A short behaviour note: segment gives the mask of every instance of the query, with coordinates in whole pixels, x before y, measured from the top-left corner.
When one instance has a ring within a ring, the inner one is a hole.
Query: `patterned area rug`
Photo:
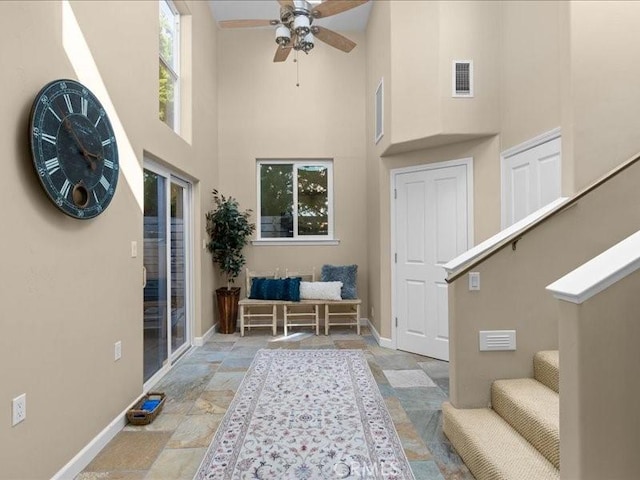
[[[358,350],[260,350],[256,355],[233,401],[223,419],[194,479],[225,480],[246,479],[265,480],[358,479],[415,480],[388,411],[362,351]]]

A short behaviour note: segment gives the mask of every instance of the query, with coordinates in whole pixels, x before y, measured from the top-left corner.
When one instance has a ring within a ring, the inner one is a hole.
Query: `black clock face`
[[[117,185],[119,169],[117,144],[111,124],[100,102],[85,86],[73,80],[64,80],[50,82],[37,95],[32,108],[30,123],[31,150],[36,171],[45,191],[58,208],[68,215],[82,219],[92,218],[103,212],[112,200]]]

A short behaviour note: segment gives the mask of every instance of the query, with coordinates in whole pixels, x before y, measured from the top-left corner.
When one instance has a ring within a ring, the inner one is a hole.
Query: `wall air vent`
[[[473,62],[468,60],[454,60],[452,64],[452,97],[474,97],[473,86]]]
[[[516,350],[516,334],[515,330],[494,330],[490,331],[479,331],[479,337],[480,351],[502,351],[500,350],[512,351]]]

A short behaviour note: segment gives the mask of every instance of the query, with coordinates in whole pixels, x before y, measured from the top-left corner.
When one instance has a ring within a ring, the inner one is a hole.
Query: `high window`
[[[332,160],[310,160],[288,161],[260,160],[258,164],[258,203],[259,207],[258,224],[258,239],[265,240],[275,239],[282,240],[333,240],[333,185]]]
[[[180,69],[180,14],[171,0],[160,0],[159,7],[159,118],[177,132],[179,132],[179,110],[180,79],[179,75]]]

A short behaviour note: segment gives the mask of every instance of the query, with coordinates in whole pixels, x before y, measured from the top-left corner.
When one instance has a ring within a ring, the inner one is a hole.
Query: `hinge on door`
[[[397,189],[394,188],[394,199],[397,199]]]
[[[394,255],[394,262],[397,263],[398,256],[396,252]]]
[[[395,326],[397,329],[398,325],[398,319],[399,318],[395,317]]]

